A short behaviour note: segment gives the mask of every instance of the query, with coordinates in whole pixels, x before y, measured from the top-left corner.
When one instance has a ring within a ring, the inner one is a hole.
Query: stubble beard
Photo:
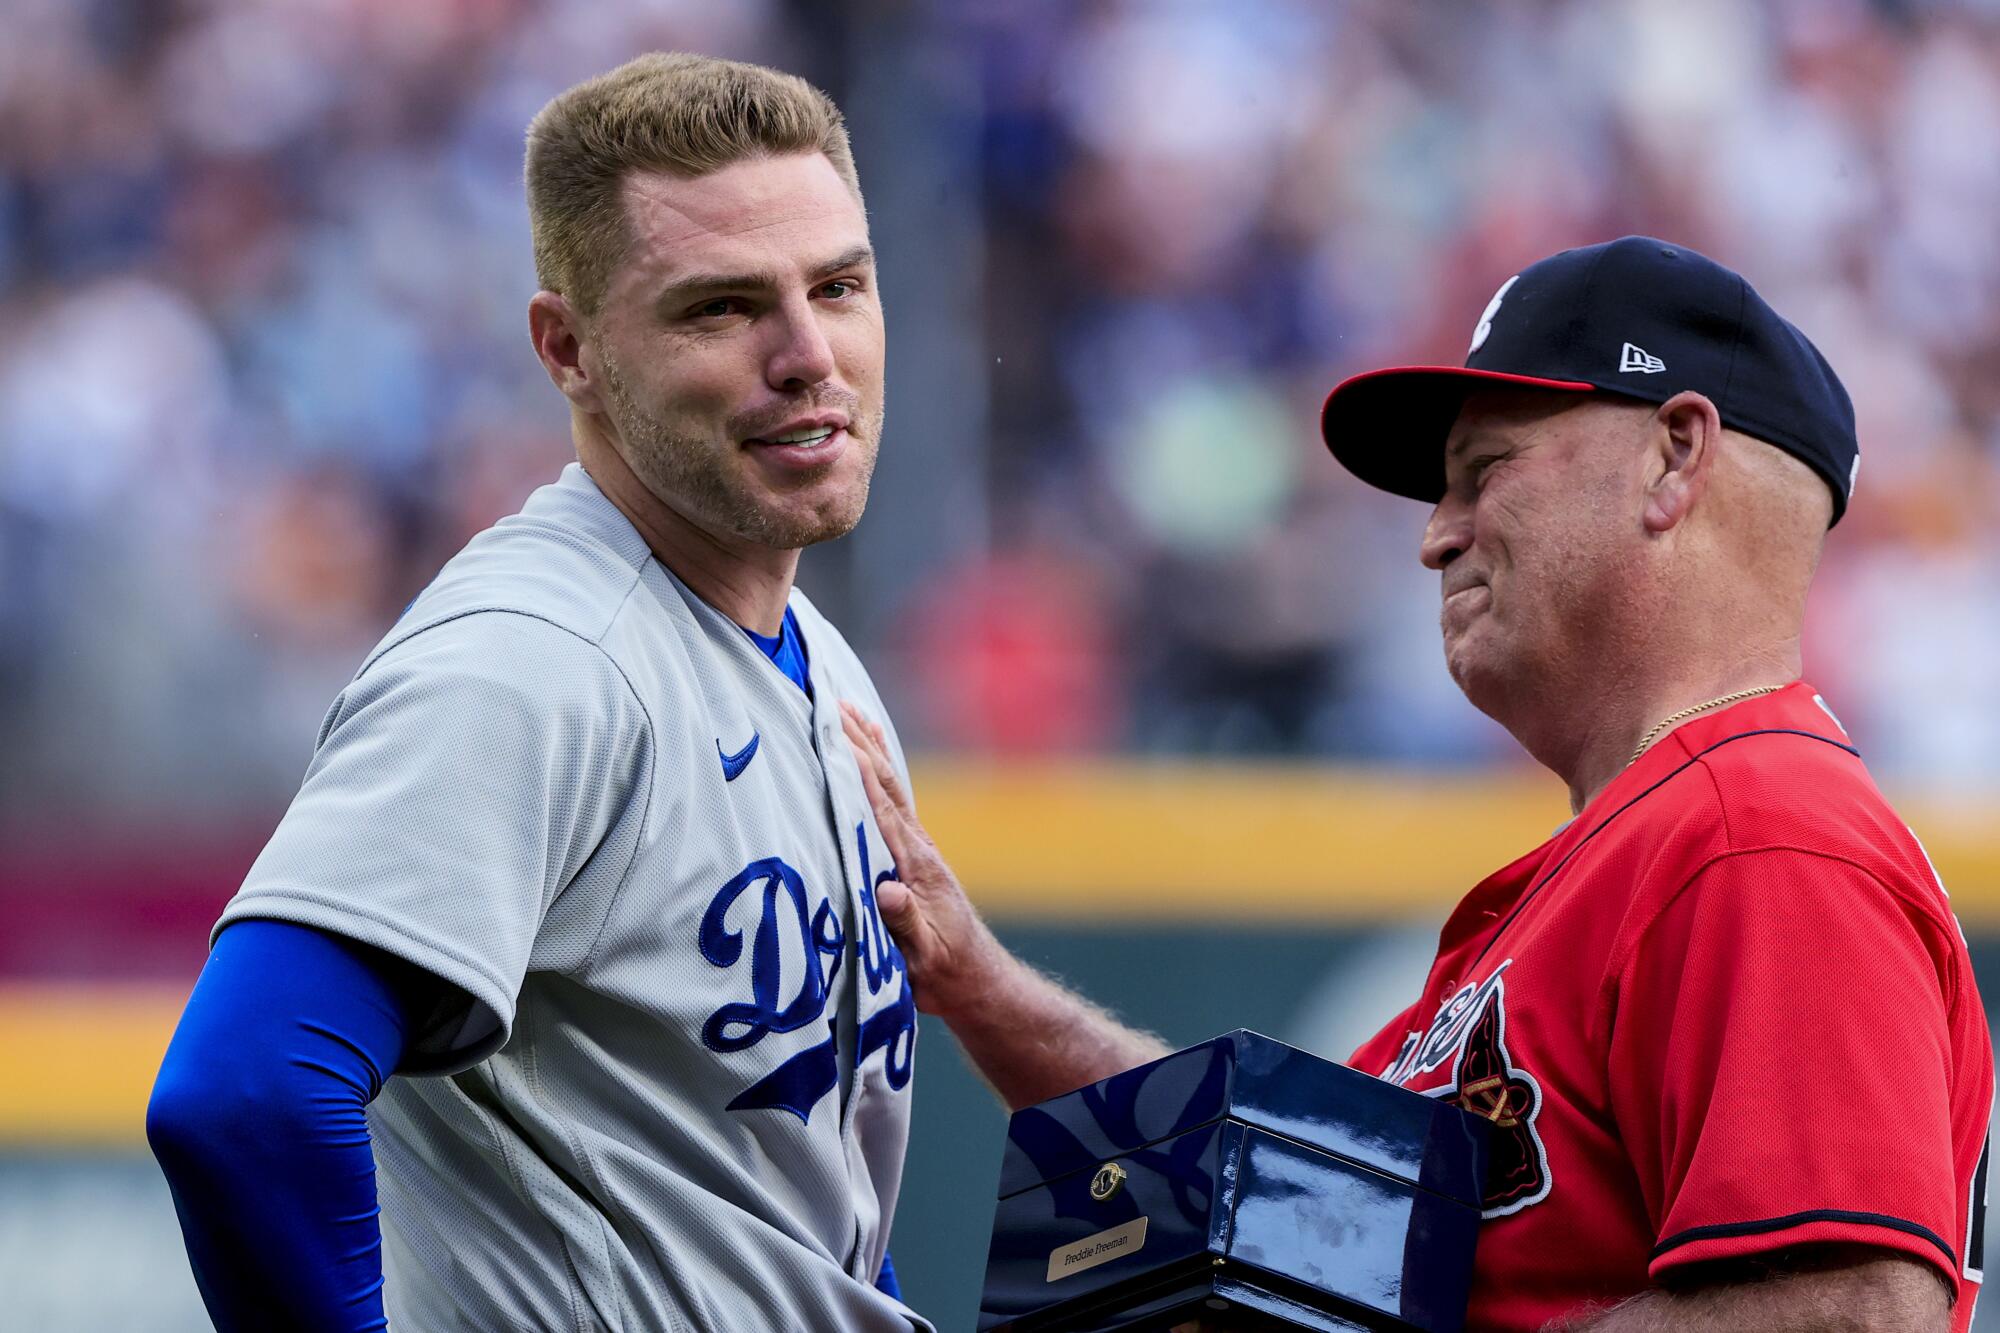
[[[765,504],[754,487],[729,468],[729,452],[739,446],[727,442],[720,451],[712,442],[680,433],[640,404],[619,368],[607,360],[603,368],[606,397],[631,470],[662,502],[712,534],[775,549],[799,549],[846,535],[858,524],[867,504],[886,406],[849,421],[849,451],[858,451],[858,474],[852,484],[802,513]]]
[[[1606,628],[1622,622],[1611,596],[1617,578],[1592,565],[1589,552],[1565,552],[1532,578],[1534,604],[1523,617],[1519,600],[1504,609],[1497,600],[1462,630],[1456,640],[1446,637],[1443,650],[1449,675],[1472,706],[1501,725],[1541,758],[1528,742],[1562,720],[1591,711],[1599,692],[1592,686],[1615,670],[1617,633]],[[1510,580],[1509,595],[1520,600],[1523,578],[1518,570]]]
[[[1447,639],[1444,645],[1444,655],[1447,672],[1464,697],[1478,710],[1495,717],[1495,708],[1505,696],[1505,683],[1493,669],[1493,664],[1482,660],[1477,648],[1465,642],[1474,630],[1469,627],[1455,641]]]

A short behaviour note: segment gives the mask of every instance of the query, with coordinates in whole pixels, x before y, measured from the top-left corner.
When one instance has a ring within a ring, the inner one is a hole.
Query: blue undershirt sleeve
[[[899,1281],[896,1274],[891,1255],[885,1251],[883,1262],[875,1284],[877,1288],[893,1298],[901,1300],[902,1294]]]
[[[198,1287],[219,1333],[282,1328],[318,1333],[386,1330],[375,1168],[365,1111],[401,1058],[407,1035],[445,992],[445,984],[388,954],[316,929],[268,920],[244,920],[225,928],[214,946],[167,1051],[148,1109],[147,1137],[170,1185]]]

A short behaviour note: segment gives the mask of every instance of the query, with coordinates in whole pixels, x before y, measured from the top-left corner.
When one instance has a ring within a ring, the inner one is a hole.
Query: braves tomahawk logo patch
[[[1466,985],[1444,1002],[1427,1032],[1410,1032],[1390,1069],[1383,1076],[1386,1080],[1444,1100],[1490,1122],[1489,1167],[1482,1211],[1487,1220],[1507,1216],[1547,1199],[1552,1183],[1545,1146],[1536,1126],[1544,1097],[1534,1075],[1514,1065],[1507,1045],[1504,974],[1511,958],[1483,981]],[[1450,1064],[1449,1076],[1428,1087],[1426,1077]]]

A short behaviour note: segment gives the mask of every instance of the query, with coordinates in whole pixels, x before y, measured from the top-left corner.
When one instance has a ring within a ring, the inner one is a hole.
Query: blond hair
[[[560,93],[538,113],[528,127],[525,174],[535,265],[542,288],[566,295],[583,314],[594,314],[631,239],[621,195],[624,180],[634,171],[658,171],[685,178],[698,177],[751,158],[822,152],[859,201],[861,195],[843,117],[829,97],[800,78],[762,66],[684,53],[649,53]]]

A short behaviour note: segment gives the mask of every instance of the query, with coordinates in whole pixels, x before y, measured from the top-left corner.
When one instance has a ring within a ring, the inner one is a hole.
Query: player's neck
[[[696,595],[739,626],[767,636],[779,635],[797,569],[798,551],[748,545],[719,539],[683,516],[643,485],[609,441],[593,440],[579,442],[579,457],[594,483],[639,532],[656,558]]]
[[[1727,706],[1700,707],[1744,692],[1788,684],[1802,673],[1797,638],[1786,643],[1694,667],[1680,665],[1650,682],[1636,673],[1619,681],[1606,681],[1605,696],[1590,715],[1594,722],[1574,737],[1566,763],[1552,765],[1568,784],[1573,813],[1579,813],[1635,760],[1642,744],[1650,749],[1679,726]],[[1684,712],[1688,713],[1664,728],[1660,724]]]
[[[764,547],[745,554],[726,548],[684,521],[661,525],[657,531],[640,526],[655,556],[690,590],[737,625],[767,637],[779,635],[798,563],[797,550],[775,551]]]

